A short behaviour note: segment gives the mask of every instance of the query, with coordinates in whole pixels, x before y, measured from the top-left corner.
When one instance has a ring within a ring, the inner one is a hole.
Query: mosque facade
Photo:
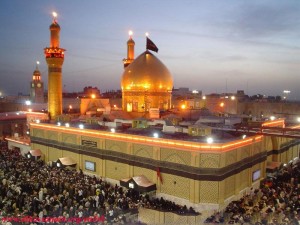
[[[244,139],[224,140],[214,143],[162,138],[129,134],[120,132],[105,131],[62,126],[54,124],[38,123],[30,123],[31,148],[41,150],[45,162],[54,161],[63,157],[70,157],[76,164],[76,169],[81,169],[86,173],[104,177],[108,180],[117,183],[122,179],[135,176],[144,175],[157,187],[156,194],[176,202],[195,207],[198,211],[224,208],[228,203],[241,197],[251,189],[259,186],[260,180],[266,177],[267,161],[285,163],[299,156],[299,141],[289,138],[270,136],[254,135]],[[152,53],[148,49],[135,59],[134,54],[134,42],[131,36],[128,42],[127,59],[124,59],[124,71],[121,78],[122,100],[122,109],[127,112],[135,112],[144,113],[153,108],[161,110],[171,109],[171,93],[173,86],[173,78],[166,66]],[[49,72],[48,97],[49,110],[51,118],[61,114],[61,93],[62,89],[61,82],[61,70],[64,58],[64,49],[59,48],[59,34],[60,28],[56,21],[50,26],[51,34],[50,47],[45,49],[45,54]],[[278,120],[273,122],[272,126],[284,127],[284,121]]]
[[[266,177],[267,162],[276,162],[285,163],[299,156],[299,141],[289,138],[281,138],[273,136],[267,136],[255,135],[244,139],[228,140],[210,144],[203,142],[184,141],[176,139],[167,139],[127,134],[125,133],[63,127],[51,124],[43,124],[33,123],[30,127],[32,149],[40,149],[46,162],[55,161],[62,157],[70,157],[77,163],[77,169],[81,169],[86,173],[92,174],[103,177],[117,184],[122,179],[142,175],[146,176],[157,187],[156,194],[173,201],[195,207],[199,211],[206,210],[219,209],[225,206],[230,202],[237,199],[250,192],[250,188],[259,188],[260,180]],[[279,126],[283,125],[283,121],[274,121]],[[94,165],[92,171],[86,163]]]

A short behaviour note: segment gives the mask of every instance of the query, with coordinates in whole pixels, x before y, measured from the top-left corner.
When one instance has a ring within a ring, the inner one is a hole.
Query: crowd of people
[[[9,150],[6,142],[0,142],[0,218],[5,221],[24,223],[30,221],[51,223],[60,222],[78,223],[83,222],[95,223],[124,224],[136,224],[139,222],[126,216],[132,214],[136,214],[139,207],[142,207],[188,215],[198,215],[192,207],[181,206],[161,198],[150,198],[149,195],[139,193],[132,189],[126,189],[116,185],[112,185],[99,177],[86,175],[80,169],[79,171],[62,168],[52,167],[46,164],[41,160],[34,160],[21,156],[18,150]]]
[[[223,212],[218,212],[206,219],[205,223],[217,224],[215,223],[226,224],[242,224],[261,225],[259,224],[268,225],[300,225],[300,165],[299,163],[290,163],[279,168],[276,174],[266,178],[260,185],[260,188],[256,189],[251,189],[251,192],[246,195],[238,201],[233,201],[227,206]]]

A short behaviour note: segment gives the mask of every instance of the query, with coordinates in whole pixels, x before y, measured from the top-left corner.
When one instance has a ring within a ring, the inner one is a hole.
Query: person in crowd
[[[118,223],[135,224],[134,222],[130,223],[124,217],[125,213],[136,212],[140,206],[158,210],[174,212],[180,214],[199,215],[192,207],[182,206],[176,204],[163,198],[151,198],[132,189],[125,189],[117,185],[112,185],[101,178],[84,174],[82,170],[78,171],[55,167],[46,164],[40,160],[35,161],[22,156],[15,150],[8,149],[7,143],[0,142],[0,216],[5,217],[16,217],[24,219],[33,218],[38,219],[38,221],[51,221],[53,220],[66,221],[66,219],[78,222],[89,219],[92,221],[99,219],[96,221]]]
[[[231,202],[225,209],[224,212],[218,212],[206,219],[205,223],[215,223],[238,224],[249,224],[280,225],[299,225],[300,217],[300,187],[299,183],[300,173],[300,164],[289,163],[288,165],[280,167],[277,176],[268,178],[262,181],[259,188],[255,190],[251,189],[249,194],[245,195],[240,200]],[[220,214],[223,219],[220,220]],[[224,220],[224,223],[219,221]]]

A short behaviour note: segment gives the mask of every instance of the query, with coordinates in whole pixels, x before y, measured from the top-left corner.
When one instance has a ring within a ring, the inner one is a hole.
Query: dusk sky
[[[167,67],[173,76],[175,88],[184,87],[200,90],[205,94],[214,93],[233,92],[243,90],[248,94],[282,95],[283,90],[290,90],[290,99],[300,99],[300,0],[294,0],[194,0],[190,1],[158,0],[121,0],[109,1],[91,0],[85,1],[73,0],[55,1],[27,0],[1,0],[0,5],[1,32],[0,47],[0,91],[5,95],[15,95],[19,92],[29,94],[30,83],[37,59],[40,63],[43,83],[47,84],[47,66],[42,49],[49,46],[49,27],[52,22],[52,12],[56,11],[58,15],[57,21],[61,27],[60,40],[61,48],[66,48],[63,76],[64,92],[82,91],[85,86],[96,86],[103,92],[112,89],[120,89],[120,82],[123,71],[122,59],[126,57],[128,35],[128,31],[132,29],[135,42],[135,58],[145,50],[145,32],[149,32],[150,38],[159,48],[159,53],[154,53]]]

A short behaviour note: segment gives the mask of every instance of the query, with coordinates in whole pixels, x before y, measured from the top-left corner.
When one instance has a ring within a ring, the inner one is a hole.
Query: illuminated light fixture
[[[159,134],[155,132],[153,135],[154,138],[159,138]]]
[[[270,116],[270,120],[273,120],[271,121],[275,120],[275,116]]]
[[[218,143],[210,145],[201,143],[196,143],[194,144],[183,141],[171,141],[163,139],[153,139],[153,137],[143,137],[141,138],[134,135],[122,134],[115,134],[105,131],[97,131],[81,130],[77,128],[68,128],[69,131],[72,131],[78,134],[87,134],[91,135],[95,137],[107,138],[111,140],[130,140],[137,143],[143,143],[143,144],[147,143],[151,144],[155,143],[155,144],[159,143],[163,146],[170,147],[181,147],[182,149],[193,150],[191,151],[198,150],[204,150],[208,149],[211,151],[218,151],[222,152],[230,150],[235,149],[239,147],[247,146],[254,142],[257,143],[262,141],[263,135],[256,136],[252,139],[249,138],[245,140],[240,140],[231,142],[227,144]],[[33,128],[40,128],[44,130],[62,131],[66,129],[63,127],[55,127],[52,125],[42,124],[38,124],[34,123],[30,125]]]
[[[225,103],[224,105],[224,102],[221,102],[220,105],[220,107],[224,107]]]
[[[17,112],[16,115],[19,115],[19,112]]]
[[[68,123],[65,124],[66,127],[70,127],[70,124]]]
[[[27,100],[25,101],[25,105],[31,105],[31,101]]]
[[[91,96],[92,99],[95,99],[96,97],[95,93],[94,95],[93,93]]]
[[[79,128],[82,129],[84,129],[84,125],[83,124],[79,124]]]
[[[208,144],[212,144],[214,140],[213,139],[212,137],[208,137],[206,141],[207,141]]]
[[[205,100],[206,98],[206,96],[202,96],[202,99]]]
[[[27,131],[26,134],[29,134],[29,131]]]
[[[57,126],[61,126],[61,123],[59,122],[58,121]]]
[[[116,128],[112,128],[109,130],[113,133],[115,133],[116,130],[114,129]]]
[[[187,106],[183,104],[182,106],[181,104],[181,109],[185,109],[186,107]]]
[[[116,108],[117,108],[117,105],[115,103],[113,107]]]
[[[198,94],[200,92],[197,90],[193,90],[192,93],[194,94]]]
[[[288,165],[286,163],[282,165],[285,167]]]
[[[300,117],[298,117],[297,120],[297,122],[300,122]]]
[[[30,108],[27,110],[30,112],[32,112],[32,109]]]
[[[226,99],[230,97],[226,96],[225,96]]]
[[[56,12],[52,12],[52,15],[55,20],[57,17],[57,13]]]
[[[69,105],[69,109],[72,109],[72,105]]]
[[[244,135],[242,135],[242,139],[245,139],[247,137],[244,133]]]
[[[132,29],[131,31],[130,29],[128,33],[131,39],[131,36],[132,38],[133,33]]]
[[[235,100],[235,96],[231,96],[231,100]]]
[[[40,123],[40,120],[38,119],[37,118],[36,123]]]

